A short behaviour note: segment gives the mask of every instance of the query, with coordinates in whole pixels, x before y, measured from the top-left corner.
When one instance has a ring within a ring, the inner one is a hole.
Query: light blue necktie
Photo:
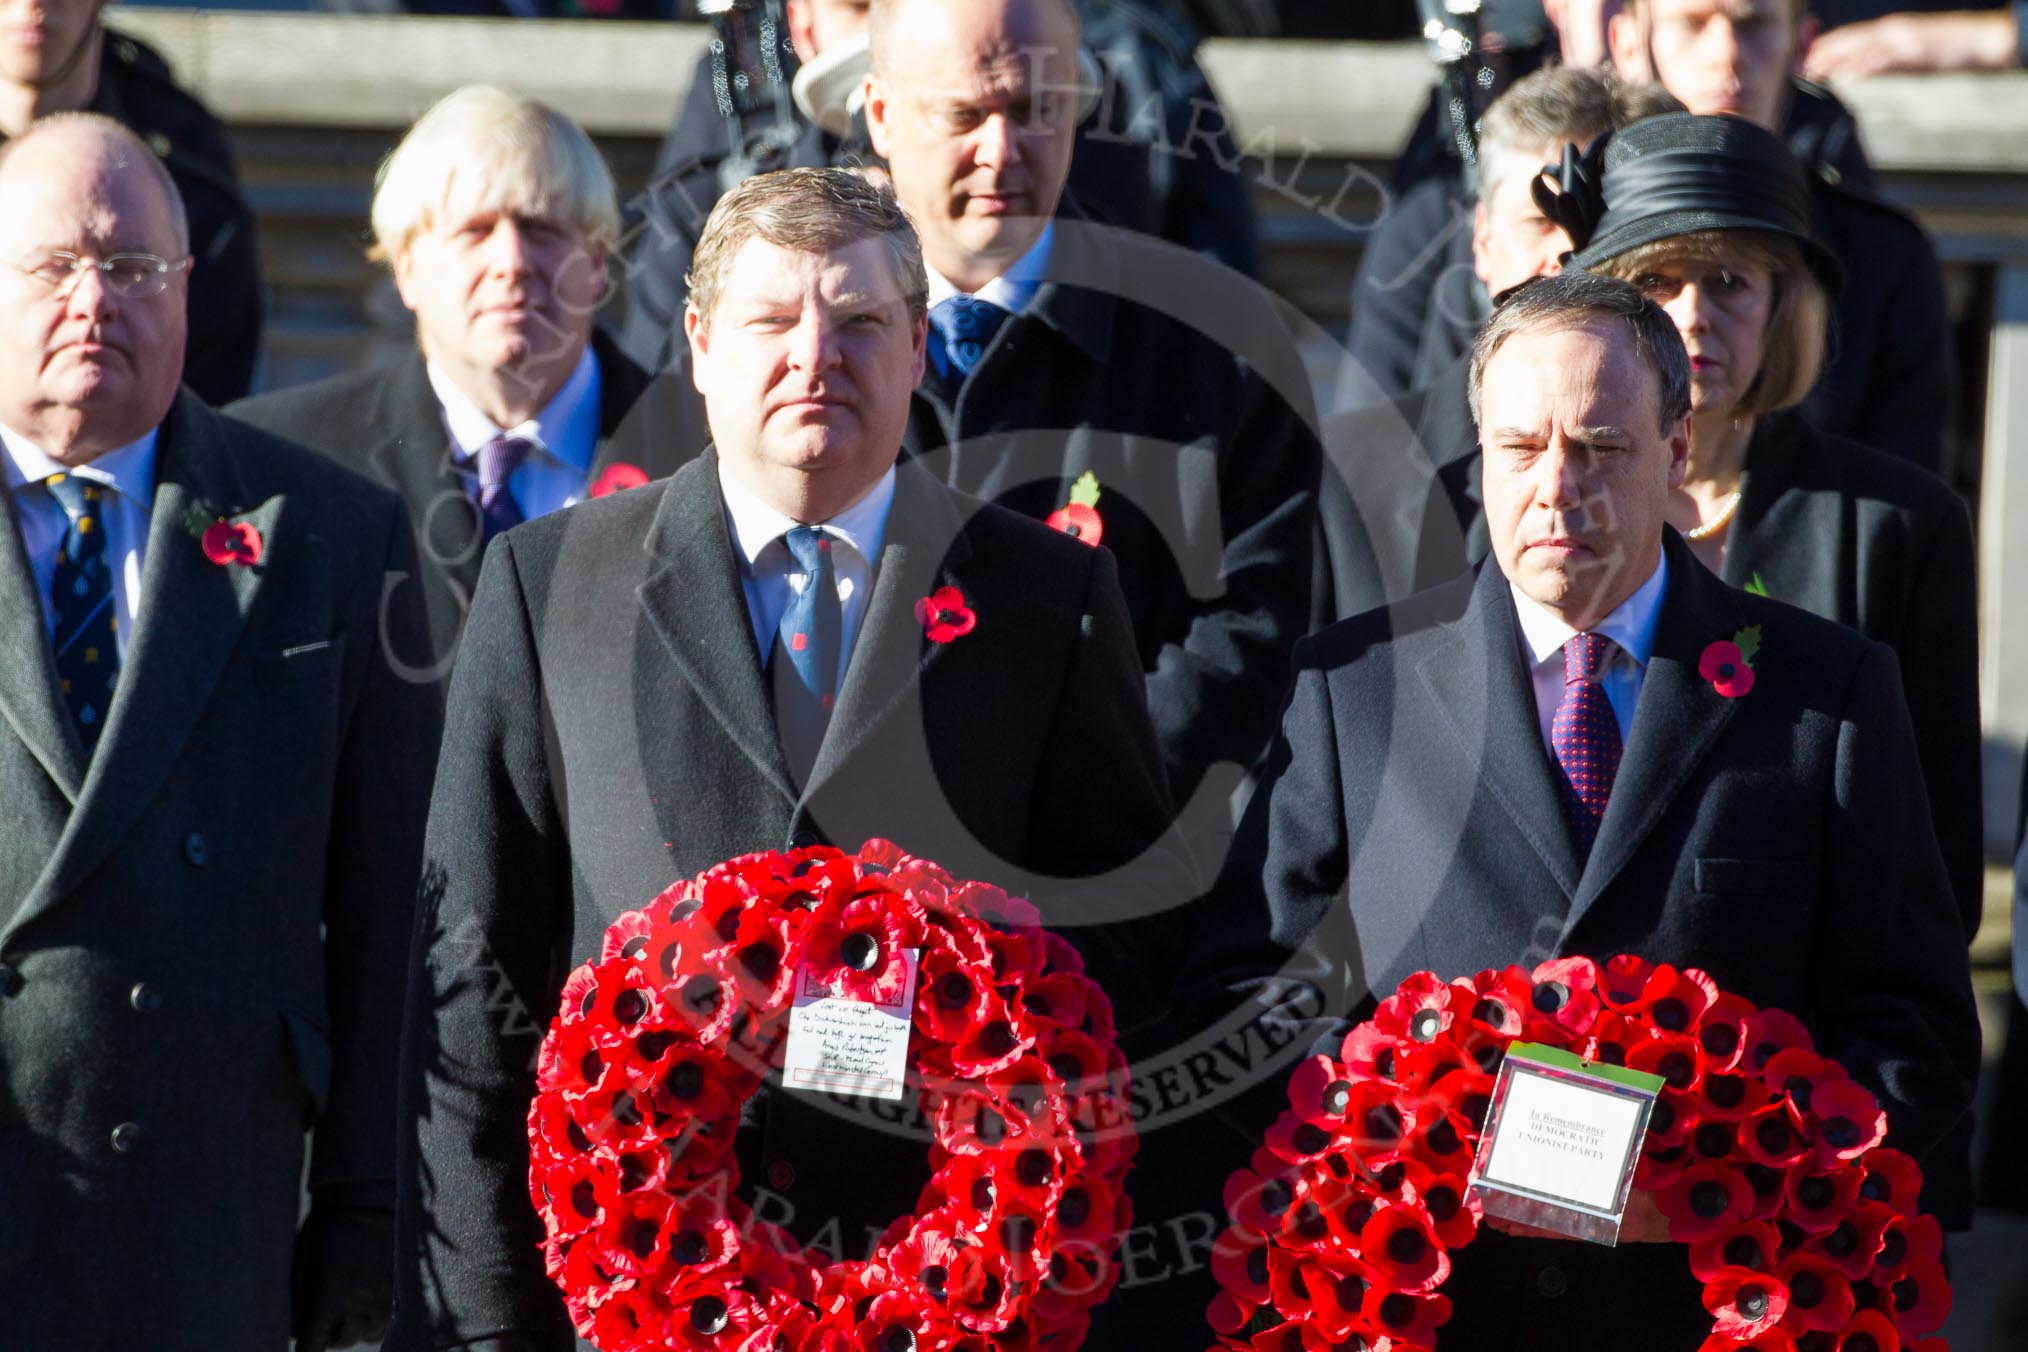
[[[805,782],[816,758],[835,700],[841,645],[842,619],[830,538],[820,528],[805,525],[791,528],[782,539],[806,580],[802,590],[792,595],[779,624],[770,661],[773,679],[776,718],[785,757],[798,784]]]
[[[942,341],[931,348],[939,374],[952,383],[961,383],[976,365],[997,332],[1010,316],[1010,312],[996,304],[967,295],[960,294],[945,299],[930,309],[929,319]]]

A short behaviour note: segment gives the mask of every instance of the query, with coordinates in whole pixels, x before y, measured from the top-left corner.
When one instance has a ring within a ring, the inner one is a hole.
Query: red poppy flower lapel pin
[[[1066,505],[1051,513],[1045,520],[1045,524],[1090,546],[1096,546],[1102,541],[1103,523],[1096,509],[1102,493],[1095,473],[1087,471],[1074,482]]]
[[[915,614],[930,641],[940,644],[947,644],[973,630],[977,622],[976,613],[966,605],[962,591],[958,587],[947,586],[936,589],[930,596],[918,600],[915,605]]]
[[[590,486],[589,493],[590,498],[599,498],[617,492],[644,486],[650,481],[644,469],[630,463],[617,461],[608,465]]]
[[[1700,676],[1711,684],[1720,695],[1728,699],[1740,698],[1751,690],[1755,680],[1755,671],[1751,663],[1760,646],[1761,630],[1757,625],[1742,629],[1729,640],[1719,640],[1708,645],[1701,655],[1699,667]]]
[[[223,566],[233,565],[250,566],[259,564],[264,554],[264,540],[257,528],[247,521],[232,521],[205,504],[197,503],[187,509],[183,518],[183,526],[198,541],[205,556],[212,563]]]

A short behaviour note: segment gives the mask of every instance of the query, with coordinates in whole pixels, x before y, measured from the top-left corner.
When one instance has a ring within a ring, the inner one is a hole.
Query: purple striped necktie
[[[1551,745],[1559,773],[1559,790],[1580,860],[1587,858],[1598,832],[1618,769],[1623,748],[1617,721],[1599,677],[1613,653],[1612,641],[1597,633],[1578,633],[1564,644],[1565,686],[1551,725]]]
[[[478,503],[484,523],[484,538],[488,540],[502,531],[522,523],[524,515],[508,488],[511,477],[533,447],[533,443],[523,438],[503,434],[490,440],[480,447],[475,456],[478,474]]]

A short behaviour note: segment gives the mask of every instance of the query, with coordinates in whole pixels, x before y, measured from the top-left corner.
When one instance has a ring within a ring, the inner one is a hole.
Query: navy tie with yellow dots
[[[51,585],[55,621],[53,641],[59,683],[88,755],[95,747],[111,703],[118,667],[113,578],[104,525],[107,489],[70,475],[57,473],[44,482],[65,513],[68,524],[60,545]]]

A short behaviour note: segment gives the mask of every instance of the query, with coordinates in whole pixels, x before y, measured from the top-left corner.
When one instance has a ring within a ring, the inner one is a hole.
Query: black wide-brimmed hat
[[[1711,230],[1756,230],[1794,239],[1812,271],[1833,295],[1843,287],[1844,274],[1839,259],[1813,235],[1811,185],[1800,161],[1780,138],[1754,123],[1735,117],[1670,113],[1642,119],[1598,139],[1582,154],[1567,146],[1562,162],[1533,184],[1537,205],[1569,234],[1576,248],[1565,264],[1588,269],[1640,246],[1692,233]]]

